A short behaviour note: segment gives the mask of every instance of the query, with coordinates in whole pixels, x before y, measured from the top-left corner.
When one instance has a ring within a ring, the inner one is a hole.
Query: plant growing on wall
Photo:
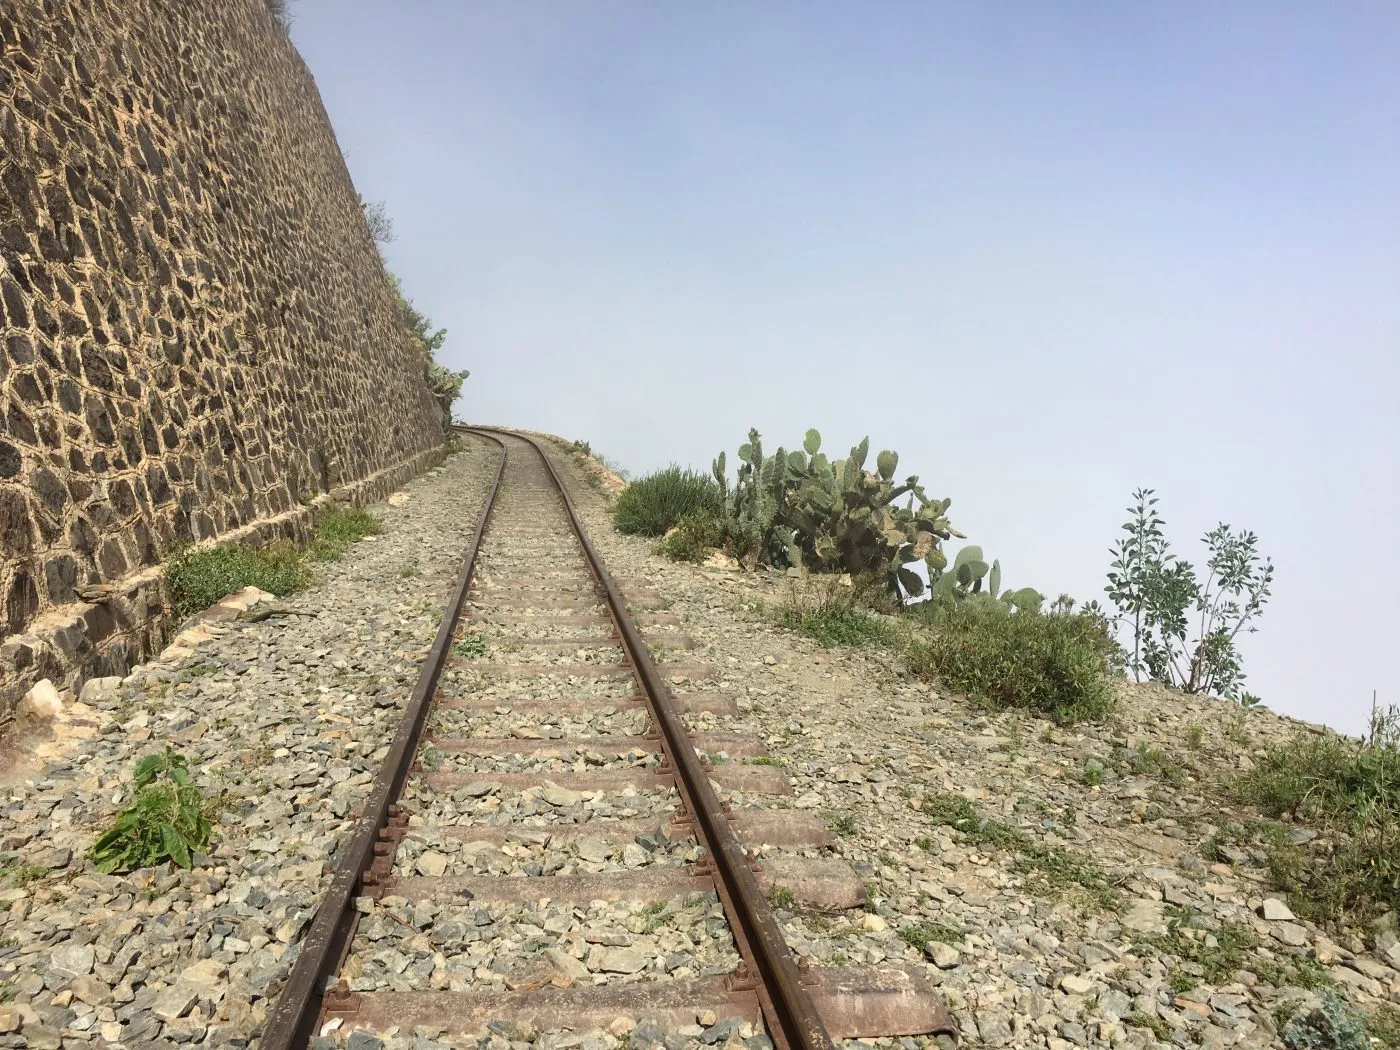
[[[1221,523],[1202,537],[1208,552],[1204,581],[1190,563],[1175,556],[1166,538],[1153,489],[1135,490],[1122,540],[1110,549],[1113,556],[1105,590],[1117,611],[1117,622],[1131,629],[1129,668],[1139,682],[1143,674],[1191,693],[1217,694],[1251,707],[1260,700],[1243,690],[1245,678],[1237,645],[1238,634],[1257,631],[1255,624],[1269,598],[1274,572],[1272,561],[1259,555],[1256,535]]]
[[[455,371],[444,367],[435,360],[434,353],[442,346],[447,334],[445,327],[434,330],[432,321],[414,306],[413,301],[404,296],[400,281],[394,274],[388,274],[397,298],[399,313],[405,326],[421,346],[425,356],[425,373],[429,387],[442,408],[444,429],[451,426],[451,405],[460,394],[463,382],[470,375],[468,370]]]

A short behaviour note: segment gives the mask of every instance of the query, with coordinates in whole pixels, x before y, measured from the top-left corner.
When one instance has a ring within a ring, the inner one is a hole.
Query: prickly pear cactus
[[[788,452],[780,447],[773,456],[764,458],[759,432],[750,429],[748,442],[740,447],[736,483],[729,491],[722,456],[714,464],[734,530],[764,537],[757,559],[774,565],[801,566],[817,571],[867,572],[876,570],[896,574],[900,566],[914,560],[927,561],[932,575],[941,573],[947,564],[939,542],[957,534],[946,517],[949,500],[930,500],[914,475],[897,485],[893,481],[899,455],[889,450],[878,452],[874,474],[864,469],[870,448],[868,436],[844,458],[832,461],[821,450],[821,434],[814,429],[806,432],[801,449]],[[917,592],[923,586],[914,578],[911,590]],[[908,506],[900,507],[896,501],[908,496]]]

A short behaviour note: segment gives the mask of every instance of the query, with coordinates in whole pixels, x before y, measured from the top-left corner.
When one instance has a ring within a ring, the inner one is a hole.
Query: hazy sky
[[[418,305],[449,330],[444,360],[472,371],[458,415],[580,438],[636,474],[676,461],[704,466],[757,425],[769,446],[794,445],[814,425],[837,454],[867,434],[951,504],[952,522],[1001,562],[1007,584],[1101,598],[1108,553],[1134,486],[1156,487],[1177,550],[1200,561],[1199,535],[1220,519],[1255,530],[1278,566],[1274,600],[1246,648],[1249,686],[1277,710],[1358,731],[1372,698],[1399,703],[1400,564],[1395,541],[1400,504],[1400,4],[1380,3],[571,3],[300,0],[291,35],[313,71],[362,195],[387,202],[399,236],[385,253]]]

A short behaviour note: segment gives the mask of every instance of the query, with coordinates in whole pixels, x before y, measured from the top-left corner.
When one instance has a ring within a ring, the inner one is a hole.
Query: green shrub
[[[1314,919],[1340,919],[1350,914],[1364,917],[1382,908],[1400,908],[1400,746],[1400,734],[1394,714],[1380,716],[1368,742],[1358,742],[1329,733],[1303,735],[1286,744],[1269,748],[1233,785],[1239,797],[1273,818],[1286,815],[1322,830],[1325,849],[1298,849],[1283,839],[1269,844],[1270,869],[1277,882],[1289,892],[1298,912]]]
[[[858,823],[854,815],[835,811],[825,811],[824,818],[829,828],[837,835],[843,837],[848,837],[858,831]]]
[[[1115,645],[1096,617],[1072,613],[1011,612],[1002,602],[972,598],[942,609],[925,638],[912,640],[905,654],[912,671],[926,677],[938,676],[948,686],[998,708],[1018,707],[1036,711],[1064,724],[1103,716],[1114,706],[1109,679]]]
[[[706,511],[718,516],[721,510],[720,493],[717,483],[709,476],[673,465],[666,469],[634,481],[618,495],[613,507],[614,527],[623,534],[661,537],[687,516]]]
[[[714,550],[722,545],[725,539],[725,529],[723,520],[711,510],[705,509],[685,515],[654,547],[655,552],[675,561],[698,563],[704,562]]]
[[[1378,1040],[1377,1047],[1381,1050],[1400,1050],[1400,1009],[1384,1003],[1366,1020],[1367,1030],[1372,1038]]]
[[[485,638],[479,634],[467,634],[458,641],[454,647],[456,655],[465,659],[475,659],[487,654],[487,644]]]
[[[199,612],[233,592],[250,585],[279,596],[294,594],[309,585],[313,576],[306,560],[338,561],[352,543],[383,531],[380,521],[363,508],[329,506],[318,516],[311,545],[305,555],[289,542],[280,541],[261,548],[238,543],[204,547],[181,545],[171,548],[165,560],[165,576],[177,619]]]
[[[90,850],[95,869],[103,873],[147,867],[169,860],[186,869],[192,867],[191,853],[206,849],[212,832],[217,803],[205,798],[199,787],[190,780],[186,757],[168,748],[165,752],[146,756],[137,763],[133,774],[137,792],[132,802],[120,810],[111,826],[99,837]]]
[[[939,942],[950,945],[961,944],[965,938],[961,930],[940,922],[928,922],[901,927],[898,931],[900,938],[911,947],[921,950],[930,942]]]
[[[308,551],[309,556],[318,561],[335,561],[343,557],[349,546],[371,535],[377,535],[383,531],[381,521],[362,508],[347,506],[329,506],[316,520],[314,539]]]
[[[829,588],[814,600],[801,598],[794,592],[791,602],[778,612],[778,621],[782,627],[808,635],[825,648],[840,646],[859,646],[890,643],[894,636],[893,628],[883,618],[856,607],[853,595]]]
[[[311,574],[296,548],[287,541],[260,548],[237,544],[195,548],[187,545],[171,549],[165,564],[165,579],[170,591],[177,620],[204,609],[231,593],[247,586],[254,586],[280,596],[296,592],[309,585]]]

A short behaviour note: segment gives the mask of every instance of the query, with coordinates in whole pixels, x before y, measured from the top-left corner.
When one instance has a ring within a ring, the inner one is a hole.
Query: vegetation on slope
[[[1284,745],[1268,748],[1233,785],[1236,795],[1268,816],[1300,823],[1321,833],[1304,848],[1282,831],[1263,836],[1271,872],[1278,886],[1290,892],[1300,914],[1316,920],[1366,920],[1380,914],[1400,912],[1400,712],[1393,708],[1374,715],[1368,739],[1359,742],[1329,733],[1303,735]]]

